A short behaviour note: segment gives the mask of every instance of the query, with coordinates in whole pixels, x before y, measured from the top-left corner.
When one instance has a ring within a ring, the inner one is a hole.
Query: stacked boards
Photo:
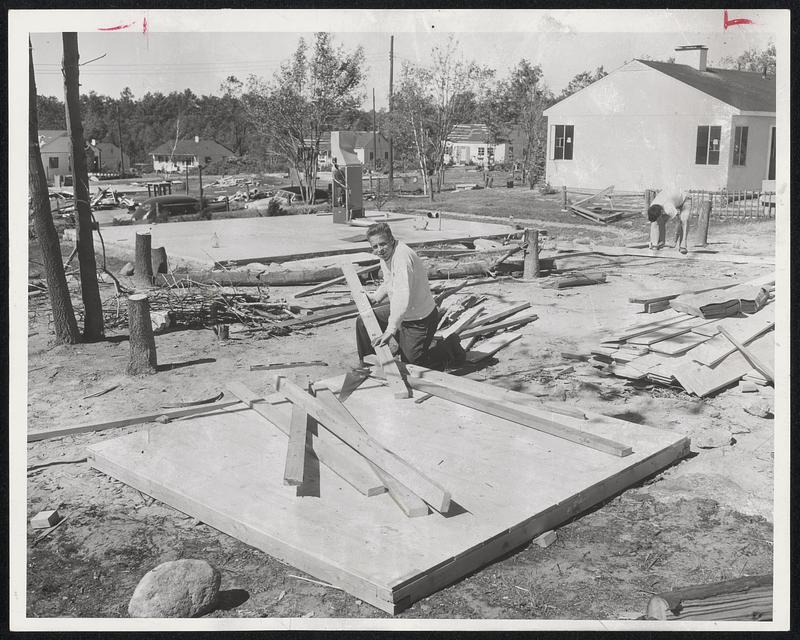
[[[607,337],[592,352],[596,358],[610,365],[610,370],[616,375],[634,380],[646,379],[665,385],[679,385],[690,393],[704,397],[730,386],[743,379],[766,385],[770,381],[753,363],[753,357],[770,369],[774,366],[774,304],[769,304],[755,314],[721,319],[708,319],[674,311],[665,311],[658,320],[635,326]],[[749,358],[730,340],[726,333],[751,353]]]
[[[433,511],[422,517],[407,517],[385,490],[365,495],[318,461],[312,443],[302,486],[285,485],[283,476],[288,444],[287,434],[255,409],[269,406],[275,421],[290,424],[293,402],[278,398],[241,405],[94,444],[88,449],[92,466],[200,520],[392,614],[498,558],[688,454],[688,439],[674,433],[590,413],[585,421],[561,415],[557,420],[591,436],[625,443],[631,449],[629,455],[613,455],[437,396],[421,404],[396,400],[390,387],[369,378],[341,403],[368,436],[450,493],[446,512]],[[320,385],[336,393],[336,380]]]

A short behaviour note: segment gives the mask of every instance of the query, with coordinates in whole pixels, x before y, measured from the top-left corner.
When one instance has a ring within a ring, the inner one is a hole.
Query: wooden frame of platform
[[[272,396],[268,401],[237,405],[211,414],[162,425],[91,445],[87,450],[92,466],[226,533],[392,614],[400,611],[421,598],[440,589],[684,457],[689,451],[689,439],[671,432],[587,412],[587,420],[571,421],[589,434],[628,443],[633,452],[621,458],[436,396],[421,404],[396,400],[385,382],[367,378],[342,404],[372,439],[449,491],[453,504],[447,512],[408,518],[387,492],[364,496],[309,452],[302,485],[296,487],[283,484],[288,437],[266,417],[288,425],[294,404]],[[335,393],[342,385],[344,376],[317,383]]]

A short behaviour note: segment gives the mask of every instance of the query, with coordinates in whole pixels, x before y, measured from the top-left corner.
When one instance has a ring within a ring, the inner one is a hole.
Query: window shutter
[[[698,126],[697,131],[696,160],[696,164],[707,164],[707,159],[709,136],[709,127],[705,126]]]
[[[743,167],[746,163],[747,144],[748,136],[748,127],[741,127],[741,136],[739,144],[739,165]]]

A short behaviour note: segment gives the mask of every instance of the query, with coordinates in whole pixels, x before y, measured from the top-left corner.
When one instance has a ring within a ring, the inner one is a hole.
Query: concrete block
[[[57,510],[45,510],[47,511],[42,511],[35,515],[30,521],[31,527],[35,529],[42,529],[51,527],[57,524],[61,518]]]

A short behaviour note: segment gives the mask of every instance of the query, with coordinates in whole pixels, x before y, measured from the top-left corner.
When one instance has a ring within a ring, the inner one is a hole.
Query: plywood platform
[[[435,512],[423,517],[407,518],[385,492],[367,498],[320,464],[307,464],[306,482],[300,489],[282,484],[288,438],[254,411],[240,404],[218,413],[164,425],[92,445],[88,453],[94,467],[210,525],[390,613],[398,612],[421,598],[453,582],[686,455],[690,442],[678,434],[596,415],[581,423],[587,431],[631,445],[634,454],[624,457],[610,455],[434,397],[421,404],[395,399],[390,389],[370,379],[348,397],[344,404],[374,438],[451,492],[454,505],[446,516]],[[274,407],[289,416],[291,403],[285,402]]]
[[[345,224],[333,224],[331,216],[294,215],[287,216],[226,219],[146,225],[112,226],[102,225],[101,232],[107,254],[125,258],[133,258],[136,232],[150,229],[153,247],[165,246],[172,267],[181,262],[208,269],[216,263],[246,264],[252,262],[270,263],[368,251],[364,228]],[[496,237],[509,233],[510,227],[502,225],[450,219],[443,219],[440,230],[438,221],[430,224],[431,229],[421,230],[415,228],[416,220],[408,216],[400,220],[389,222],[397,238],[413,246],[430,243],[463,241],[483,237]],[[385,216],[369,211],[366,220],[382,221]],[[97,251],[101,251],[100,239],[95,237]],[[361,238],[357,243],[352,238]]]

